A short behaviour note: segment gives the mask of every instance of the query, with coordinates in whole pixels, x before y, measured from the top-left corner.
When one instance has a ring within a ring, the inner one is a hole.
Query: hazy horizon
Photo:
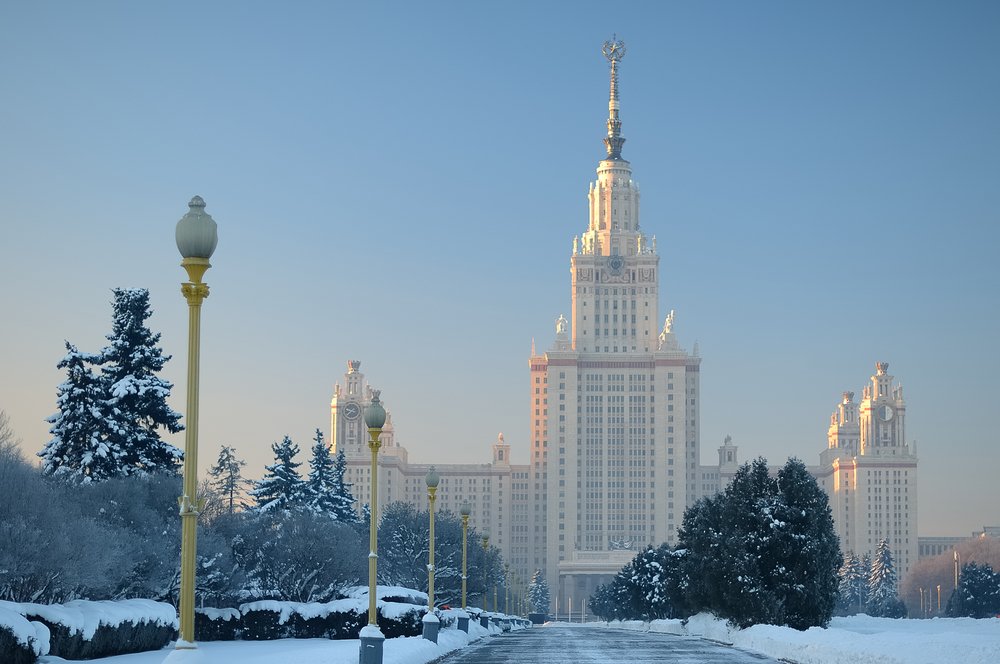
[[[172,358],[161,375],[174,382],[173,409],[184,410],[187,316],[173,227],[197,193],[219,225],[219,246],[205,278],[212,291],[203,309],[199,464],[203,475],[222,444],[234,445],[255,478],[272,459],[270,444],[288,434],[305,450],[316,427],[329,434],[329,401],[351,358],[381,392],[412,462],[486,462],[501,430],[518,464],[528,460],[529,351],[549,348],[559,314],[569,315],[572,238],[587,228],[586,188],[604,151],[608,69],[599,46],[615,32],[628,45],[620,76],[624,151],[642,191],[642,230],[657,237],[661,271],[659,319],[674,308],[680,345],[701,348],[701,463],[714,464],[724,437],[731,434],[744,462],[761,454],[776,464],[793,455],[814,466],[825,446],[829,417],[845,389],[859,393],[880,360],[905,388],[908,441],[919,446],[919,535],[962,535],[998,523],[1000,442],[990,414],[998,400],[1000,248],[1000,5],[991,2],[769,3],[718,2],[619,6],[504,4],[173,3],[169,5],[10,3],[0,9],[0,76],[9,97],[0,114],[6,136],[0,159],[5,324],[0,329],[0,405],[31,456],[48,440],[65,339],[90,352],[102,348],[111,326],[111,289],[149,287],[154,313],[148,323]]]

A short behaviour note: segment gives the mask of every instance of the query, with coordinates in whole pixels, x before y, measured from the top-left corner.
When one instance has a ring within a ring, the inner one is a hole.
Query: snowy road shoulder
[[[658,620],[647,623],[637,621],[611,622],[608,627],[615,628],[695,636],[719,641],[799,664],[940,664],[944,662],[960,662],[964,664],[994,664],[1000,660],[1000,619],[938,618],[925,620],[876,618],[863,615],[833,619],[829,627],[800,631],[785,627],[759,625],[743,630],[731,629],[726,623],[706,614],[698,614],[684,624],[679,620]]]

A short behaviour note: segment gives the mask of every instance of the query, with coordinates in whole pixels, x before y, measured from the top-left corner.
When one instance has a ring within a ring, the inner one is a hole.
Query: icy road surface
[[[632,664],[766,664],[778,661],[761,655],[724,646],[692,637],[628,631],[610,628],[599,624],[574,625],[563,623],[554,623],[496,637],[483,639],[440,660],[442,664],[573,664],[621,662]]]

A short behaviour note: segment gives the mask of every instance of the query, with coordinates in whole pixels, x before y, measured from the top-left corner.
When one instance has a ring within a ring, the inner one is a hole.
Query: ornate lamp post
[[[435,545],[435,535],[434,526],[436,493],[440,478],[433,465],[424,479],[428,488],[429,508],[429,547],[428,578],[428,610],[422,620],[423,630],[422,634],[424,638],[436,643],[440,624],[434,612],[434,577],[435,567],[434,563]]]
[[[471,507],[468,501],[464,501],[460,509],[462,524],[463,541],[462,550],[462,589],[461,606],[462,612],[459,616],[458,621],[459,629],[468,633],[469,629],[469,617],[466,612],[467,604],[467,535],[469,518],[471,513]]]
[[[181,264],[187,273],[189,281],[181,285],[181,291],[189,305],[189,321],[186,425],[183,473],[183,495],[178,499],[182,528],[181,561],[181,579],[179,603],[179,637],[175,647],[181,649],[195,648],[194,621],[194,603],[196,555],[197,518],[205,500],[197,498],[197,466],[199,398],[200,326],[201,305],[209,293],[209,287],[201,280],[210,265],[209,260],[216,248],[218,239],[216,222],[204,211],[205,201],[196,195],[189,203],[189,210],[177,223],[175,234],[176,244],[182,256]]]
[[[377,456],[381,445],[380,437],[386,418],[386,412],[380,402],[380,390],[373,390],[371,403],[364,409],[364,418],[369,434],[369,446],[371,451],[370,529],[369,576],[369,600],[368,623],[360,632],[360,664],[381,664],[383,659],[383,648],[385,637],[377,625],[376,600],[377,554],[378,495],[377,490]]]
[[[505,563],[504,568],[505,594],[505,614],[510,614],[510,596],[509,585],[510,579],[509,568],[509,564]]]
[[[954,549],[953,553],[954,561],[954,586],[957,591],[959,583],[959,572],[961,561],[961,557],[958,551]]]
[[[488,605],[487,585],[488,583],[488,572],[487,568],[488,564],[487,558],[489,542],[489,532],[482,534],[482,545],[484,553],[483,560],[483,611],[480,615],[480,625],[485,628],[488,627],[489,620],[486,616]]]

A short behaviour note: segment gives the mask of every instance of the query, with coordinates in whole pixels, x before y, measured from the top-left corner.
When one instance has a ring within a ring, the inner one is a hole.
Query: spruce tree
[[[296,469],[302,464],[294,460],[300,449],[286,435],[282,441],[273,443],[272,447],[275,457],[275,463],[266,466],[266,473],[262,479],[254,483],[254,487],[249,493],[256,501],[256,510],[260,512],[273,512],[281,510],[290,510],[300,507],[303,501],[305,484]]]
[[[100,382],[89,366],[97,361],[96,355],[82,352],[66,341],[67,353],[56,366],[67,371],[67,379],[57,389],[58,412],[46,419],[52,426],[48,432],[54,436],[38,454],[42,459],[43,474],[58,476],[86,483],[102,480],[122,474],[122,449],[109,446],[105,436],[104,413],[105,404]]]
[[[347,463],[344,451],[340,448],[334,458],[333,477],[333,485],[334,511],[338,520],[345,523],[354,524],[359,523],[359,517],[354,508],[355,499],[350,490],[350,485],[345,482],[346,467]]]
[[[528,598],[534,613],[545,614],[549,613],[550,603],[550,593],[548,585],[541,570],[536,570],[532,576],[528,590]]]
[[[247,463],[243,460],[238,458],[233,447],[225,445],[221,447],[216,464],[211,467],[208,472],[212,478],[211,485],[225,500],[230,514],[234,513],[237,501],[245,488],[252,483],[242,477],[242,469]]]
[[[862,574],[861,561],[855,553],[851,552],[845,558],[839,572],[839,596],[838,603],[840,612],[845,615],[851,615],[861,612],[864,606],[865,593],[864,589],[867,584],[867,577]]]
[[[114,455],[120,457],[122,474],[147,474],[157,472],[175,472],[183,457],[182,451],[160,439],[158,430],[162,428],[171,433],[181,432],[180,414],[172,410],[166,402],[173,385],[157,375],[169,359],[157,345],[161,335],[151,333],[145,322],[151,315],[148,289],[114,289],[112,332],[106,337],[111,343],[98,354],[102,370],[100,379],[106,402],[107,442]]]
[[[988,618],[1000,614],[1000,574],[996,573],[989,564],[979,565],[973,562],[963,565],[958,587],[953,593],[947,604],[947,615],[954,617]]]
[[[304,488],[304,503],[312,512],[334,518],[338,518],[337,509],[338,501],[335,496],[335,468],[328,448],[324,441],[322,433],[318,428],[315,433],[314,443],[311,449],[310,470]]]
[[[878,543],[872,563],[868,581],[869,591],[868,606],[867,611],[869,615],[894,618],[905,617],[906,613],[905,605],[899,599],[897,593],[897,577],[891,550],[883,537]]]

